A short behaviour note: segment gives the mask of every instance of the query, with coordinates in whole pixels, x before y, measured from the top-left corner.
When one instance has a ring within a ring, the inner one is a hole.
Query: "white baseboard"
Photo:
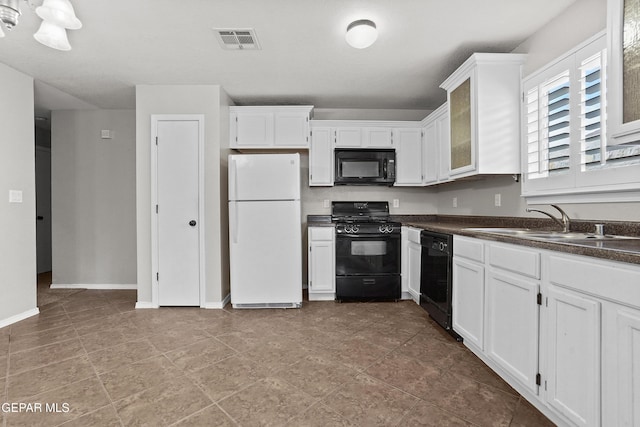
[[[405,291],[401,292],[401,300],[414,300],[415,302],[415,299],[412,293],[410,292]]]
[[[309,301],[334,301],[335,299],[335,293],[309,293],[308,297]]]
[[[207,309],[223,309],[230,301],[230,294],[228,294],[223,300],[222,302],[206,302],[202,308]]]
[[[151,302],[139,301],[137,301],[135,307],[137,309],[156,309],[160,306]]]
[[[3,328],[12,324],[33,316],[39,314],[39,308],[35,308],[16,315],[10,317],[6,319],[0,320],[0,328]]]
[[[51,284],[50,287],[52,289],[79,289],[102,290],[137,290],[137,284]]]

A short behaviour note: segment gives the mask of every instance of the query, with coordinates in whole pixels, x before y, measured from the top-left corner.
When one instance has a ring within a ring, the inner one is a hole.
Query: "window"
[[[607,87],[609,83],[607,73],[606,39],[604,34],[600,34],[560,58],[540,71],[523,80],[523,148],[527,150],[523,160],[523,195],[529,198],[543,196],[545,201],[567,202],[596,201],[597,197],[568,198],[556,197],[566,195],[608,193],[607,201],[612,201],[611,194],[619,190],[640,190],[640,141],[624,142],[607,139]],[[640,192],[633,197],[640,198]]]
[[[615,140],[606,138],[606,107],[605,84],[606,78],[605,73],[606,67],[604,54],[599,53],[581,62],[580,70],[581,98],[580,102],[581,134],[581,171],[586,172],[601,169],[640,165],[640,141],[634,141],[625,143]]]

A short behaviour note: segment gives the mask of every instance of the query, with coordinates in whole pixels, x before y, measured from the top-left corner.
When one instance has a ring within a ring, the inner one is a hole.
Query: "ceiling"
[[[79,108],[95,107],[109,109],[135,108],[135,84],[220,84],[237,104],[311,104],[321,108],[432,109],[447,99],[439,84],[473,52],[509,52],[576,0],[197,0],[72,0],[77,15],[83,23],[83,29],[68,32],[72,50],[68,52],[55,51],[38,43],[32,37],[40,22],[26,2],[21,2],[23,10],[19,25],[0,41],[0,61],[31,76],[43,85],[36,86],[36,107],[46,110],[69,108],[60,94],[51,98],[56,89],[70,96],[66,101],[77,99]],[[212,28],[254,28],[263,50],[230,51],[221,49]],[[361,50],[348,47],[343,36],[350,21],[364,18],[375,21],[380,33],[373,47]]]

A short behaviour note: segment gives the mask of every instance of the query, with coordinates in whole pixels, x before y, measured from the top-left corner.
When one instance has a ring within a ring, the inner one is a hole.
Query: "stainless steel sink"
[[[596,241],[626,239],[640,239],[640,237],[615,235],[598,235],[593,233],[577,232],[564,232],[544,230],[538,230],[522,228],[467,228],[467,230],[507,236],[513,236],[528,239],[546,241],[554,241],[558,242],[567,241],[573,242],[580,241]]]

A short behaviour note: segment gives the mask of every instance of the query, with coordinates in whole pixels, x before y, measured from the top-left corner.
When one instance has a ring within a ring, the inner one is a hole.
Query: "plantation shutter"
[[[529,179],[544,178],[551,175],[568,171],[570,167],[570,128],[571,124],[570,91],[570,72],[566,70],[561,73],[530,89],[526,93],[526,113],[527,175]]]
[[[606,149],[605,127],[605,84],[603,61],[604,50],[583,61],[580,65],[580,128],[581,162],[582,171],[600,168],[605,164],[602,154]]]
[[[567,71],[548,83],[544,88],[544,95],[542,99],[543,113],[546,114],[546,126],[544,121],[542,137],[543,148],[546,148],[548,160],[547,167],[550,174],[567,171],[570,167],[570,127],[571,121],[570,117],[571,113],[570,104],[570,87],[569,72]]]

